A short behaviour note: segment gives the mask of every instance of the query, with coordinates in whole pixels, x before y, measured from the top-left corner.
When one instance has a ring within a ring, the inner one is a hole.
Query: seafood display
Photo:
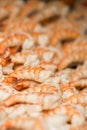
[[[0,130],[87,130],[87,1],[85,0],[74,0],[72,1],[64,0],[16,0],[0,0]]]

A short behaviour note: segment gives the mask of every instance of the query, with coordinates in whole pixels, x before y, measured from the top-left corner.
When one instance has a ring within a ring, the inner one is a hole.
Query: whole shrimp
[[[64,40],[68,40],[66,39],[70,40],[73,39],[71,40],[76,39],[80,37],[80,33],[76,30],[74,30],[71,28],[65,28],[63,29],[57,29],[53,31],[53,33],[50,38],[51,44],[51,45],[55,46],[59,43]]]
[[[65,16],[67,14],[68,10],[68,6],[67,6],[62,2],[57,1],[53,1],[53,2],[48,3],[41,11],[32,16],[31,17],[32,20],[36,21],[41,22],[51,17],[57,15],[58,16],[62,15],[60,16]]]
[[[65,44],[63,47],[63,54],[64,56],[69,54],[73,52],[74,51],[83,50],[87,48],[87,40],[81,39],[77,40],[75,42],[71,42],[70,44],[70,42]]]
[[[28,89],[24,89],[24,90],[20,92],[22,93],[32,93],[36,92],[37,93],[38,92],[50,94],[56,94],[61,95],[61,93],[60,89],[56,88],[56,87],[46,83],[42,84],[37,84],[36,86],[30,87]]]
[[[87,72],[86,74],[87,67],[87,63],[85,61],[84,64],[77,67],[77,69],[72,71],[71,76],[71,82],[76,81],[83,79],[83,80],[87,78]],[[84,49],[84,51],[85,51],[85,50]],[[82,84],[83,84],[83,83],[82,82]]]
[[[76,94],[75,94],[68,98],[63,101],[63,103],[68,103],[77,104],[81,104],[85,106],[87,105],[87,88],[84,89]]]
[[[9,119],[4,123],[3,124],[0,128],[2,130],[7,129],[5,130],[10,129],[18,129],[29,130],[33,129],[31,130],[44,130],[43,126],[40,120],[32,117],[26,117],[28,118],[22,117],[17,117],[13,119]]]
[[[8,18],[8,20],[14,19],[18,14],[20,10],[20,6],[13,4],[8,4],[0,6],[1,13],[0,20],[3,20],[4,18]]]
[[[43,47],[47,46],[50,42],[50,38],[48,37],[50,37],[48,33],[44,31],[45,32],[40,31],[42,32],[38,31],[40,32],[32,32],[30,33],[31,35],[34,39],[36,44],[42,47]],[[43,41],[44,39],[44,43]]]
[[[87,87],[87,79],[83,78],[85,79],[79,79],[75,81],[72,81],[68,84],[71,84],[69,85],[78,89],[82,89]]]
[[[13,82],[13,79],[17,79],[32,80],[38,82],[43,82],[51,76],[53,75],[53,72],[51,70],[47,70],[43,68],[38,66],[39,67],[24,67],[18,70],[16,70],[12,73],[6,77],[4,81],[7,82]]]
[[[30,51],[27,50],[23,50],[25,51],[22,51],[10,56],[10,58],[13,64],[14,63],[16,65],[24,64],[24,66],[28,66],[26,65],[30,66],[28,65],[32,66],[32,63],[34,63],[38,62],[37,64],[39,64],[39,58],[38,60],[38,55],[32,51],[28,50]]]
[[[9,33],[9,32],[13,34],[19,32],[25,32],[29,33],[33,31],[37,31],[35,32],[42,30],[42,26],[38,23],[29,19],[24,19],[22,20],[18,18],[16,18],[16,19],[11,21],[11,23],[6,24],[6,25],[3,30],[5,33]],[[21,25],[21,29],[20,27]]]
[[[3,104],[8,107],[9,106],[11,106],[19,103],[20,104],[24,104],[22,103],[27,104],[36,104],[41,106],[43,110],[51,109],[57,106],[58,104],[58,102],[60,98],[60,93],[59,95],[57,94],[44,93],[38,92],[39,93],[34,92],[36,93],[21,93],[14,95],[10,96],[10,97],[3,101]]]
[[[39,59],[43,59],[41,60],[48,62],[53,62],[54,64],[58,64],[58,63],[60,59],[60,54],[59,56],[58,52],[55,52],[57,51],[50,49],[52,48],[42,47],[44,48],[40,47],[36,47],[38,48],[34,48],[33,51],[38,55]]]
[[[66,68],[72,64],[73,63],[81,63],[85,61],[86,59],[87,61],[87,50],[81,50],[79,51],[75,51],[73,54],[65,56],[66,57],[63,57],[58,66],[58,69],[61,70]]]
[[[53,115],[60,114],[68,116],[69,119],[71,124],[74,128],[78,126],[82,126],[85,122],[85,120],[84,116],[77,108],[72,105],[60,105],[58,106],[52,110],[46,111],[46,112],[42,114],[42,118],[47,118],[49,116]]]
[[[25,4],[21,9],[19,14],[19,18],[23,19],[24,18],[28,17],[29,15],[32,16],[32,14],[39,11],[43,9],[45,5],[45,3],[40,1],[29,1],[25,3]]]
[[[27,43],[29,49],[30,48],[32,47],[34,43],[33,38],[29,35],[28,35],[21,33],[15,33],[17,34],[10,35],[3,41],[1,42],[0,47],[0,54],[3,55],[7,49],[11,47],[15,47],[16,45],[16,47],[25,46],[23,45]]]

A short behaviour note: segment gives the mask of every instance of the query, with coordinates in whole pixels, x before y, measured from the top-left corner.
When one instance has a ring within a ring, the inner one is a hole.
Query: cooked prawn
[[[42,116],[43,118],[48,116],[51,115],[62,114],[63,116],[63,114],[69,117],[69,119],[73,127],[74,126],[75,127],[83,125],[85,121],[84,115],[80,112],[79,112],[77,108],[72,105],[60,105],[58,106],[52,110],[46,111],[46,113],[43,113]]]
[[[58,64],[58,69],[61,70],[66,68],[73,63],[81,63],[85,61],[86,59],[87,61],[87,50],[83,50],[79,51],[76,51],[70,55],[68,55],[64,57],[63,58],[60,62],[59,66]]]
[[[63,103],[68,103],[77,104],[81,104],[86,106],[87,104],[87,88],[84,89],[78,93],[73,95],[70,97],[66,99],[65,99]]]
[[[30,17],[32,13],[40,11],[42,8],[43,10],[43,8],[45,5],[45,3],[40,1],[30,1],[26,2],[24,6],[22,8],[19,14],[19,17],[23,19],[24,18],[30,15]]]
[[[1,42],[0,47],[0,54],[4,54],[6,50],[10,47],[13,47],[18,46],[16,47],[21,46],[23,46],[24,43],[25,45],[26,41],[28,45],[28,49],[30,47],[31,48],[32,47],[34,43],[33,38],[29,35],[28,35],[21,33],[16,33],[16,34],[8,36],[5,40]]]
[[[9,106],[10,106],[20,103],[21,104],[25,103],[23,104],[35,104],[39,105],[44,109],[42,110],[51,109],[57,106],[58,104],[58,100],[59,100],[61,95],[59,94],[60,95],[56,94],[52,94],[44,93],[37,92],[39,93],[34,92],[36,93],[25,93],[21,94],[21,93],[10,96],[10,97],[3,101],[4,105],[8,107]]]
[[[34,130],[44,130],[43,126],[40,120],[39,120],[35,118],[30,117],[24,118],[26,117],[22,118],[24,117],[17,117],[13,119],[8,119],[0,128],[1,130],[6,129],[6,130],[11,129],[18,129],[31,130],[31,129]]]
[[[47,70],[41,67],[22,67],[21,69],[17,70],[16,70],[5,78],[5,81],[12,82],[13,79],[22,79],[29,80],[33,80],[37,82],[43,82],[51,76],[52,76],[53,72],[51,70]]]
[[[78,79],[80,80],[72,81],[68,84],[70,84],[70,86],[72,86],[78,89],[86,88],[87,86],[87,79]]]
[[[59,43],[64,40],[68,40],[66,39],[70,40],[73,39],[71,40],[76,39],[79,37],[80,37],[80,33],[78,31],[74,30],[71,28],[66,28],[68,29],[64,28],[66,29],[60,29],[54,30],[52,35],[51,38],[50,42],[51,40],[51,45],[55,46]]]

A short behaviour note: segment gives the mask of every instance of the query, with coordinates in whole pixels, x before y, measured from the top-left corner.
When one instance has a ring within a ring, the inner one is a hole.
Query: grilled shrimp
[[[12,88],[10,84],[0,83],[0,102],[4,100],[10,96],[14,93],[18,92],[13,88]]]
[[[32,31],[38,31],[42,30],[42,26],[38,23],[29,19],[25,19],[23,20],[19,19],[15,19],[13,22],[12,20],[10,24],[9,22],[6,26],[5,28],[4,26],[4,32],[6,33],[10,33],[8,32],[15,34],[13,33],[22,32],[27,32],[28,33]],[[20,27],[21,27],[21,28],[20,29]]]
[[[16,104],[18,105],[8,107],[2,106],[0,106],[0,127],[1,125],[1,124],[7,120],[7,119],[12,118],[13,119],[20,116],[22,117],[26,117],[33,116],[31,117],[36,116],[33,114],[38,113],[38,114],[42,111],[42,107],[40,105],[34,104]]]
[[[87,67],[87,63],[85,61],[84,64],[78,67],[77,68],[77,69],[72,71],[71,75],[71,79],[73,79],[70,81],[76,81],[82,79],[86,79],[87,77],[87,72],[86,74]]]
[[[69,13],[71,14],[67,17],[72,20],[72,19],[76,21],[81,21],[81,20],[86,18],[87,16],[86,12],[87,10],[86,8],[82,7],[80,8],[78,8],[71,13]]]
[[[43,82],[51,76],[53,75],[53,72],[51,70],[47,70],[41,67],[24,67],[26,68],[22,68],[18,70],[16,70],[5,78],[5,82],[13,82],[13,79],[17,79],[32,80],[38,82]]]
[[[13,84],[13,88],[14,88],[19,91],[23,90],[24,89],[28,88],[32,90],[34,86],[35,87],[39,85],[39,83],[33,81],[25,80],[18,80]]]
[[[67,69],[66,70],[58,71],[60,72],[56,73],[56,75],[49,77],[50,78],[45,81],[45,82],[50,84],[57,85],[57,87],[61,85],[69,83],[71,80],[71,76],[70,78],[72,71],[73,70]]]
[[[79,51],[75,51],[73,54],[69,55],[68,55],[64,57],[63,58],[60,62],[58,66],[58,69],[61,70],[66,68],[73,63],[81,63],[85,61],[86,59],[87,61],[87,50],[83,50]]]
[[[84,89],[78,93],[73,95],[70,97],[66,99],[65,99],[63,103],[68,103],[77,104],[81,104],[85,106],[87,105],[87,88]]]
[[[57,10],[59,9],[55,6],[55,7],[52,5],[48,4],[47,7],[44,8],[39,12],[32,16],[31,15],[31,19],[38,22],[43,21],[43,20],[51,17],[55,15],[58,15],[59,14]]]
[[[25,46],[23,45],[27,43],[29,49],[30,48],[32,47],[34,43],[33,38],[29,35],[28,35],[21,33],[17,33],[12,35],[11,35],[7,37],[4,41],[1,42],[0,47],[0,54],[2,54],[3,55],[7,49],[11,47],[15,47],[16,45],[16,47],[21,46]]]
[[[70,40],[73,39],[71,40],[76,39],[80,37],[80,33],[78,31],[74,30],[71,28],[66,28],[64,29],[60,29],[54,30],[52,35],[50,39],[51,39],[50,42],[51,40],[51,45],[55,46],[59,43],[64,40],[68,40],[66,39]]]
[[[39,46],[44,47],[46,46],[50,43],[50,39],[48,33],[44,32],[32,32],[30,33],[31,35],[34,39],[37,45],[41,45]],[[43,40],[44,40],[44,41],[43,42]]]
[[[39,11],[44,7],[45,3],[40,1],[28,1],[22,8],[19,14],[19,17],[23,19],[24,18],[30,16],[28,15],[32,16],[32,14]]]
[[[6,4],[8,5],[4,5],[0,6],[1,13],[0,18],[0,20],[2,20],[6,18],[13,19],[17,16],[19,11],[20,11],[20,6],[13,4]]]
[[[49,62],[44,61],[40,62],[40,66],[48,70],[52,70],[50,71],[55,72],[57,69],[57,64],[56,66],[53,62]]]
[[[86,88],[87,86],[87,79],[78,79],[80,80],[72,81],[68,84],[71,84],[69,85],[78,89]]]
[[[74,30],[79,29],[81,28],[78,22],[77,22],[73,20],[71,20],[67,18],[62,18],[60,19],[59,19],[55,25],[53,24],[54,25],[53,28],[55,30],[61,29],[65,29],[70,28],[71,29],[75,28],[76,29]]]
[[[21,104],[25,103],[23,104],[36,104],[41,106],[43,110],[51,109],[57,106],[58,104],[58,99],[59,101],[61,94],[60,96],[60,92],[58,96],[58,94],[43,93],[37,92],[39,93],[25,93],[21,94],[21,93],[11,96],[5,100],[3,101],[4,105],[8,107],[9,106],[11,106],[19,103]]]
[[[69,54],[73,52],[74,51],[82,50],[87,48],[87,40],[84,40],[82,39],[77,41],[69,43],[68,43],[63,46],[63,54],[64,56]]]
[[[39,47],[36,48],[32,50],[38,55],[39,59],[42,59],[44,61],[53,62],[54,64],[58,64],[59,60],[60,60],[60,56],[59,55],[55,50],[51,50],[51,48],[47,48],[43,47],[45,48]]]
[[[42,114],[42,118],[44,118],[45,116],[45,118],[52,115],[60,114],[68,116],[69,119],[73,127],[74,126],[75,127],[83,125],[85,121],[84,115],[80,112],[79,112],[77,108],[72,105],[60,105],[62,106],[58,106],[52,110],[46,111],[47,112]]]
[[[13,119],[9,119],[4,123],[3,124],[0,128],[2,130],[7,129],[5,130],[14,129],[28,130],[44,130],[43,126],[40,120],[37,119],[32,117],[26,117],[28,118],[22,117],[17,117]]]
[[[38,84],[35,86],[31,85],[34,87],[29,87],[29,88],[22,91],[22,93],[32,93],[36,92],[37,93],[38,92],[45,93],[49,94],[47,93],[54,94],[59,94],[59,92],[61,96],[61,92],[60,89],[59,89],[54,86],[44,83],[45,84]]]
[[[25,51],[24,49],[24,51],[16,53],[16,54],[10,56],[12,63],[17,64],[15,65],[20,64],[24,64],[24,66],[31,65],[32,65],[33,61],[35,64],[38,59],[38,63],[39,65],[39,60],[37,54],[35,54],[35,53],[31,51],[26,51],[28,50]]]
[[[32,20],[37,21],[39,22],[54,16],[56,15],[59,16],[60,15],[65,16],[66,15],[68,11],[68,7],[63,3],[56,1],[52,1],[54,2],[49,3],[44,7],[46,8],[44,8],[39,12],[32,16],[31,17]]]

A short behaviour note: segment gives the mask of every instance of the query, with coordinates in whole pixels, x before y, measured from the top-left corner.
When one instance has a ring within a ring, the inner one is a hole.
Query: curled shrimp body
[[[29,130],[33,129],[31,130],[44,130],[43,126],[41,122],[41,121],[38,120],[38,119],[30,117],[24,118],[26,117],[22,118],[24,117],[16,117],[16,118],[12,120],[13,119],[8,119],[0,128],[1,130],[6,129],[6,130],[11,129],[18,129]]]
[[[61,93],[60,89],[59,89],[54,86],[44,83],[45,84],[37,84],[36,86],[30,87],[29,88],[22,91],[22,93],[31,93],[38,92],[50,94],[56,94],[61,95]]]
[[[15,54],[10,56],[11,60],[14,64],[28,64],[30,60],[30,65],[32,62],[35,62],[38,58],[37,54],[35,54],[35,53],[29,50],[29,51],[28,50],[25,50],[21,52],[19,52]],[[28,62],[28,63],[25,62]],[[28,61],[27,61],[28,60]]]
[[[63,47],[63,54],[64,56],[70,54],[74,51],[83,50],[87,48],[87,40],[81,40],[73,42],[69,43],[66,43]]]
[[[87,79],[78,79],[80,80],[72,81],[68,84],[71,84],[69,85],[78,89],[81,88],[79,89],[84,88],[86,88],[87,86]]]
[[[9,32],[13,34],[19,32],[27,32],[28,33],[32,31],[40,31],[42,28],[40,24],[36,22],[29,19],[26,19],[22,20],[18,18],[19,19],[16,19],[12,21],[10,22],[12,23],[8,23],[6,26],[5,28],[4,26],[4,31],[5,33],[9,33]],[[21,25],[21,29],[20,27]]]
[[[87,106],[87,88],[85,89],[84,89],[78,93],[73,95],[65,100],[64,99],[64,103],[68,103],[77,104],[81,104],[85,106]]]
[[[71,65],[73,63],[81,63],[85,61],[86,59],[87,61],[87,51],[86,50],[82,50],[80,51],[75,51],[72,55],[68,55],[63,58],[60,62],[58,68],[60,70],[64,69]]]
[[[79,112],[77,108],[72,105],[62,105],[60,106],[59,106],[55,108],[52,110],[48,111],[42,115],[42,118],[45,118],[49,116],[49,115],[53,115],[60,114],[68,116],[69,119],[73,127],[82,126],[84,124],[85,120],[84,115],[80,112]]]
[[[68,7],[63,3],[61,3],[57,1],[52,1],[54,2],[49,3],[41,10],[39,10],[41,11],[32,16],[31,17],[32,20],[40,22],[41,20],[41,22],[45,20],[50,18],[51,17],[55,16],[56,14],[56,16],[60,15],[65,16],[66,15],[68,11]]]
[[[71,74],[71,80],[72,78],[71,82],[76,81],[83,79],[83,80],[87,78],[87,72],[86,74],[87,67],[87,63],[85,62],[84,64],[78,67],[77,68],[74,72],[73,70]]]
[[[43,82],[50,77],[53,73],[51,70],[47,70],[41,67],[24,67],[26,68],[22,68],[18,70],[16,70],[4,79],[6,80],[4,81],[10,82],[11,81],[12,82],[11,78],[12,79],[16,79],[14,78],[18,79],[33,80],[39,82]]]
[[[3,101],[4,105],[8,107],[9,106],[11,106],[19,103],[20,104],[24,104],[22,103],[27,104],[36,104],[41,106],[43,110],[51,109],[57,106],[58,105],[58,101],[60,98],[60,93],[59,95],[57,94],[53,94],[43,93],[37,92],[39,93],[28,93],[18,94],[11,96],[5,100],[4,99],[4,103]]]
[[[25,6],[23,6],[19,14],[19,17],[23,19],[24,18],[30,15],[36,11],[40,11],[45,5],[45,3],[40,1],[30,1],[26,3]]]
[[[24,43],[25,45],[26,41],[29,47],[27,48],[31,47],[30,48],[33,46],[34,42],[31,36],[29,35],[24,34],[20,33],[17,33],[9,36],[3,41],[2,42],[0,45],[0,54],[3,55],[7,49],[11,47],[16,47],[14,46],[18,47],[23,46]]]
[[[59,60],[60,60],[60,56],[59,56],[58,52],[55,52],[57,51],[50,49],[52,48],[42,47],[44,48],[40,47],[38,47],[32,50],[38,55],[39,59],[43,59],[41,60],[48,62],[53,62],[54,64],[58,64]]]
[[[34,39],[36,44],[37,44],[42,47],[46,46],[50,43],[49,34],[45,32],[32,32],[30,33],[31,35]],[[44,43],[43,41],[44,39]]]
[[[13,19],[17,16],[19,11],[20,11],[20,6],[13,4],[6,4],[8,5],[4,5],[0,6],[1,13],[0,18],[0,20],[3,20],[5,18],[9,18],[9,20]]]
[[[54,30],[54,32],[51,37],[51,45],[55,46],[60,42],[63,40],[72,39],[78,39],[76,38],[80,37],[80,33],[77,31],[70,28],[71,29],[66,28],[64,29],[60,29]]]

